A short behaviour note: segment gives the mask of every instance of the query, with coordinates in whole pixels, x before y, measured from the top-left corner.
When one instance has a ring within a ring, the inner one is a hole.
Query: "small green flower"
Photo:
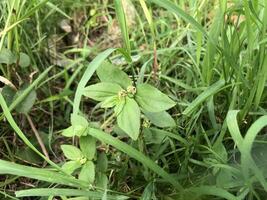
[[[118,96],[119,100],[120,100],[124,99],[127,95],[127,91],[125,90],[121,90],[120,92],[119,90]]]
[[[151,124],[149,120],[145,119],[144,120],[142,126],[145,128],[149,128]]]
[[[133,97],[136,93],[136,87],[135,87],[131,85],[132,86],[128,86],[127,88],[127,92],[130,97]]]
[[[87,159],[84,157],[80,159],[79,160],[80,164],[82,164],[82,165],[86,163]]]

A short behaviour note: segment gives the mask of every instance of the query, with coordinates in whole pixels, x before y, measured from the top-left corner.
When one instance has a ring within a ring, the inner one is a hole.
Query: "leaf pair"
[[[154,87],[148,84],[139,84],[136,88],[132,86],[132,82],[126,73],[109,63],[104,63],[97,71],[97,75],[102,82],[86,87],[83,94],[88,97],[97,101],[101,101],[101,108],[110,108],[114,107],[114,111],[117,117],[118,126],[134,140],[138,138],[140,131],[140,127],[141,111],[156,125],[160,127],[172,126],[176,124],[175,123],[171,116],[165,111],[174,106],[175,102],[171,100],[168,96],[164,94]],[[164,117],[164,121],[161,121],[160,116]],[[153,113],[156,113],[157,118],[153,116]]]
[[[72,145],[61,145],[61,148],[64,154],[70,161],[66,162],[62,167],[62,168],[66,173],[71,174],[76,170],[81,167],[83,167],[82,168],[79,175],[79,179],[87,182],[92,183],[94,182],[95,174],[95,166],[92,160],[94,158],[96,151],[96,142],[94,138],[90,136],[84,136],[80,137],[80,149]]]

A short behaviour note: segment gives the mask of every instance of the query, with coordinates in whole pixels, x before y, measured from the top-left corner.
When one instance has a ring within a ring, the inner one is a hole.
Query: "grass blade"
[[[56,183],[74,187],[88,187],[87,183],[74,178],[70,176],[67,176],[63,174],[45,169],[40,169],[38,168],[25,166],[6,161],[2,160],[0,160],[0,174],[4,174],[4,175],[8,174],[20,176],[35,179],[52,183]]]
[[[206,36],[208,37],[208,35],[206,31],[193,17],[189,15],[179,7],[175,4],[172,2],[168,0],[149,0],[149,1],[154,3],[174,13],[178,16],[185,20],[187,22],[191,24],[197,29],[201,32]]]
[[[231,136],[239,149],[240,150],[242,149],[243,139],[243,138],[240,132],[238,125],[237,119],[237,115],[239,111],[237,110],[232,110],[228,112],[226,119],[227,124],[229,131],[231,135]]]
[[[179,190],[183,190],[182,186],[173,176],[169,174],[163,169],[157,165],[155,163],[140,152],[135,149],[127,144],[100,130],[91,128],[89,131],[89,134],[101,141],[105,143],[109,144],[115,147],[126,154],[140,162],[160,176],[166,181],[170,183],[176,188]]]
[[[47,188],[41,188],[37,189],[33,189],[25,190],[18,191],[15,193],[17,197],[25,197],[38,196],[42,197],[53,196],[73,196],[71,197],[78,196],[89,197],[95,199],[101,199],[103,196],[103,192],[90,191],[71,189],[65,189]],[[107,195],[108,199],[113,200],[119,200],[128,199],[128,197],[124,196]]]
[[[241,164],[244,175],[248,180],[249,176],[249,169],[253,169],[252,170],[257,178],[260,182],[266,191],[267,191],[267,184],[263,173],[257,166],[252,157],[251,152],[254,140],[255,140],[258,133],[266,126],[267,126],[267,116],[263,116],[261,117],[253,123],[247,132],[243,141],[241,153]]]
[[[47,6],[51,8],[52,9],[56,10],[56,11],[64,16],[69,19],[72,20],[72,18],[67,14],[63,11],[57,6],[54,4],[50,2],[47,2]]]
[[[234,195],[223,189],[215,187],[216,186],[202,186],[198,187],[192,188],[189,189],[190,193],[192,192],[196,194],[196,196],[199,196],[210,195],[218,197],[229,200],[239,200],[239,198],[234,196]]]
[[[191,115],[194,110],[202,103],[211,96],[215,94],[224,86],[225,82],[224,80],[219,80],[219,81],[215,83],[209,87],[202,93],[191,103],[190,104],[183,112],[183,114],[188,116]]]
[[[18,135],[29,148],[30,148],[46,161],[51,165],[57,169],[61,171],[62,171],[60,167],[55,164],[55,163],[50,160],[44,155],[36,148],[35,147],[28,139],[16,123],[11,114],[4,99],[4,98],[0,92],[0,104],[3,110],[4,114],[8,121],[11,126]]]
[[[33,82],[28,88],[24,90],[22,94],[17,97],[11,104],[9,107],[9,112],[10,112],[25,99],[30,92],[39,84],[41,80],[42,80],[46,77],[49,72],[54,66],[51,66],[49,67],[39,75],[37,79],[33,81]],[[0,119],[1,121],[4,117],[3,113],[0,117]]]
[[[115,0],[114,3],[115,3],[115,7],[117,18],[119,22],[120,27],[122,34],[123,39],[126,50],[127,48],[127,53],[130,54],[131,50],[129,38],[128,28],[127,27],[127,23],[126,19],[122,2],[122,0]]]
[[[87,83],[90,79],[96,70],[109,55],[117,49],[108,49],[98,55],[88,66],[81,79],[78,85],[75,95],[73,107],[73,113],[76,114],[79,112],[79,108],[83,90]]]

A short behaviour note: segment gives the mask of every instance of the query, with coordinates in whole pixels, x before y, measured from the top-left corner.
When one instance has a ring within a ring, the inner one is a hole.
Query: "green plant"
[[[130,0],[100,1],[82,0],[72,1],[2,0],[0,4],[0,79],[1,85],[0,102],[2,110],[0,114],[0,199],[53,199],[72,200],[111,199],[174,200],[201,199],[258,200],[265,199],[267,191],[266,178],[266,74],[266,44],[267,4],[265,0],[210,1],[206,0],[145,0],[134,1]]]
[[[114,108],[114,114],[110,117],[116,116],[117,120],[118,126],[134,140],[137,140],[140,132],[140,126],[141,110],[147,118],[153,118],[153,114],[160,115],[165,115],[167,120],[166,123],[169,124],[175,124],[172,118],[165,110],[169,109],[175,105],[175,102],[173,101],[154,87],[148,84],[137,84],[135,87],[132,82],[124,72],[118,69],[114,66],[107,63],[98,68],[97,73],[101,83],[99,83],[85,87],[83,94],[87,97],[101,102],[101,108]],[[153,120],[156,122],[155,125],[157,124],[157,120]]]

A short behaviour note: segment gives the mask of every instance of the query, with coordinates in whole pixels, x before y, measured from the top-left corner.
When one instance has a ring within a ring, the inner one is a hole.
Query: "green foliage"
[[[25,98],[21,103],[20,102],[16,108],[16,110],[17,112],[26,114],[30,111],[34,104],[36,100],[37,96],[36,91],[34,90],[32,90]],[[25,87],[18,91],[14,97],[15,99],[22,95],[27,87],[26,85]]]
[[[102,82],[104,83],[100,83],[86,87],[83,94],[88,97],[97,101],[103,101],[110,97],[117,96],[115,95],[119,94],[117,93],[123,89],[118,85],[113,83],[108,83]]]
[[[88,160],[92,160],[94,158],[96,151],[96,142],[94,138],[90,136],[83,136],[81,137],[80,138],[80,148],[83,154]]]
[[[99,78],[101,82],[106,82],[119,84],[123,89],[127,89],[128,86],[132,85],[132,81],[131,80],[126,73],[121,70],[117,67],[113,65],[108,62],[104,62],[97,70],[97,75]]]
[[[0,64],[8,64],[8,65],[12,64],[16,62],[16,56],[8,49],[2,49],[0,52]]]
[[[83,155],[81,151],[76,147],[71,145],[61,145],[61,148],[64,154],[68,159],[73,160],[80,160],[84,157],[82,157]]]
[[[119,114],[118,113],[117,120],[118,126],[130,136],[133,140],[137,140],[140,130],[140,110],[138,105],[135,100],[131,99],[133,98],[126,97],[124,106]]]
[[[146,84],[141,84],[137,86],[136,99],[136,100],[141,108],[142,109],[149,112],[161,112],[169,109],[174,106],[175,106],[176,103],[167,96],[154,87],[150,85]]]
[[[69,127],[62,132],[62,134],[66,137],[72,137],[76,135],[77,136],[82,136],[87,135],[88,126],[89,124],[87,120],[83,117],[79,115],[75,114],[72,114],[71,117],[71,122],[72,126]]]
[[[19,65],[23,68],[28,67],[30,64],[31,63],[30,58],[27,54],[23,53],[20,53],[19,58]]]
[[[126,73],[125,73],[114,66],[106,63],[99,68],[97,72],[99,78],[102,82],[94,85],[86,86],[83,95],[98,101],[101,101],[101,108],[108,108],[115,107],[114,110],[117,120],[118,126],[134,140],[137,140],[140,133],[140,126],[141,114],[140,110],[144,111],[144,112],[148,111],[152,113],[155,113],[162,112],[169,109],[175,105],[174,101],[154,87],[150,85],[146,84],[140,84],[136,87],[129,85],[130,81]],[[171,116],[164,112],[164,121],[157,120],[155,115],[151,122],[160,127],[167,127],[172,126],[175,124]],[[120,84],[124,89],[123,89],[117,84]],[[153,114],[150,114],[151,119]]]
[[[81,167],[81,165],[80,161],[74,160],[69,161],[65,162],[62,166],[62,170],[68,174],[72,174],[75,170]]]
[[[162,0],[140,0],[90,1],[84,0],[55,2],[57,1],[3,0],[0,4],[0,98],[0,158],[10,161],[0,160],[0,199],[16,199],[20,198],[78,200],[101,199],[185,200],[216,199],[243,200],[266,199],[267,188],[266,151],[266,100],[267,60],[266,53],[267,3],[263,0],[252,1]],[[26,120],[31,115],[32,121]],[[29,186],[35,189],[24,189]]]
[[[175,121],[171,116],[170,114],[165,111],[161,111],[163,112],[144,112],[145,116],[149,119],[151,123],[159,127],[163,128],[170,127],[174,127],[176,125]]]
[[[92,160],[94,158],[95,154],[96,146],[95,142],[96,143],[95,139],[90,136],[82,136],[80,139],[80,149],[72,145],[61,145],[61,148],[64,154],[67,159],[72,160],[63,164],[62,169],[62,170],[68,174],[72,174],[76,170],[80,168],[81,168],[79,174],[79,180],[93,184],[93,183],[95,179],[95,166]]]
[[[94,182],[95,176],[95,166],[93,162],[91,161],[87,161],[83,166],[79,175],[79,179],[90,183],[92,184]]]

